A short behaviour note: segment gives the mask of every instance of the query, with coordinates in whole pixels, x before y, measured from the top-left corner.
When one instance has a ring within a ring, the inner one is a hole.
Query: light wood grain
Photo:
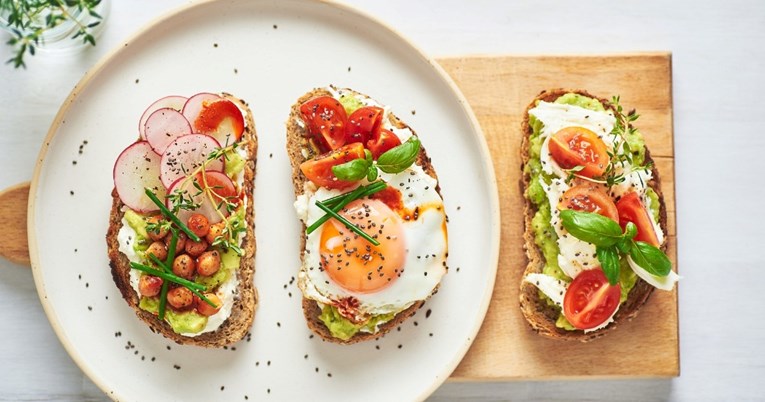
[[[521,115],[527,104],[543,89],[560,87],[581,88],[605,97],[620,93],[623,106],[637,109],[641,115],[637,125],[643,133],[659,169],[668,213],[669,255],[676,267],[673,133],[672,128],[671,59],[668,53],[601,57],[469,57],[438,60],[453,78],[469,101],[482,127],[492,154],[500,190],[502,225],[500,258],[493,298],[481,330],[468,353],[450,379],[460,381],[477,381],[601,377],[669,377],[679,375],[677,292],[655,291],[636,319],[621,326],[606,337],[587,344],[551,340],[538,336],[530,330],[519,310],[518,293],[520,279],[526,263],[522,248],[523,225],[519,153]],[[0,238],[0,254],[15,262],[29,264],[26,230],[26,207],[29,184],[23,183],[0,193],[0,217],[8,224],[7,233],[13,234]]]
[[[29,182],[25,182],[6,189],[0,192],[0,220],[3,226],[3,234],[0,238],[0,255],[15,263],[26,265],[30,265],[30,261],[28,248],[27,227],[27,205],[29,193]]]
[[[523,222],[519,147],[521,139],[520,125],[525,107],[541,90],[551,88],[581,88],[604,97],[620,93],[622,104],[629,108],[636,108],[642,116],[636,123],[643,133],[660,171],[668,211],[669,255],[676,267],[673,137],[672,130],[671,57],[667,53],[604,57],[476,57],[439,60],[444,69],[453,77],[477,115],[491,150],[500,190],[502,233],[499,267],[492,302],[481,330],[467,355],[452,376],[452,380],[496,380],[601,377],[669,377],[679,375],[677,292],[655,291],[636,319],[619,325],[617,329],[603,338],[587,344],[550,340],[532,332],[519,311],[519,284],[526,262],[522,248]]]

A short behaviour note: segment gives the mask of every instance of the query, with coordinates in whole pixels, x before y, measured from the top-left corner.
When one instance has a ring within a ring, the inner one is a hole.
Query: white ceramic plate
[[[36,284],[50,322],[73,359],[106,394],[118,400],[332,400],[423,400],[450,375],[476,336],[491,297],[497,264],[499,235],[499,212],[496,185],[489,154],[477,123],[463,97],[441,69],[393,31],[378,22],[343,5],[303,0],[275,1],[240,1],[201,2],[158,20],[100,63],[83,79],[63,105],[43,147],[33,181],[29,214],[30,250]],[[450,270],[439,291],[418,314],[383,339],[350,346],[333,345],[310,337],[301,312],[299,290],[291,280],[299,269],[299,223],[294,214],[289,164],[285,151],[285,124],[291,103],[308,89],[331,84],[366,92],[390,107],[418,132],[438,171],[449,218]],[[253,110],[260,141],[255,196],[258,247],[255,283],[261,296],[250,338],[226,349],[210,350],[174,344],[148,330],[121,298],[112,281],[106,255],[105,235],[111,198],[113,164],[120,151],[137,138],[137,123],[144,109],[154,100],[169,94],[191,95],[198,92],[229,92],[247,100]]]

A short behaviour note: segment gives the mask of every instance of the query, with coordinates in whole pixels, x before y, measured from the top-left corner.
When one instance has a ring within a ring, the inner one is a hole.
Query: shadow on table
[[[672,389],[672,379],[646,379],[644,380],[548,381],[487,383],[469,382],[455,382],[447,383],[440,387],[427,401],[431,402],[474,401],[478,402],[501,401],[574,401],[578,400],[595,401],[663,401],[668,400]]]

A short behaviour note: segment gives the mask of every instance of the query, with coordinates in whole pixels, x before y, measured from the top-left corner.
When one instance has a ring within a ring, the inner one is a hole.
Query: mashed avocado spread
[[[334,306],[328,305],[322,305],[322,314],[318,317],[326,326],[334,337],[344,340],[348,340],[361,330],[371,333],[375,333],[377,325],[381,324],[390,320],[396,315],[392,313],[372,316],[366,323],[360,324],[355,324],[340,315],[338,311]]]
[[[176,333],[199,333],[206,327],[208,318],[194,311],[176,311],[167,307],[164,321],[168,322]],[[197,276],[195,282],[203,285],[211,291],[234,275],[240,264],[240,256],[234,251],[230,249],[221,251],[221,266],[215,274],[207,277]],[[142,263],[146,263],[143,252],[147,249],[150,242],[146,230],[148,216],[141,215],[131,210],[127,210],[124,215],[128,224],[136,233],[136,240],[133,246],[137,253],[143,259]],[[141,297],[139,303],[141,309],[154,314],[158,314],[159,304],[159,297]],[[235,227],[242,227],[247,224],[244,216],[245,210],[244,205],[240,205],[236,212],[228,217],[228,221]]]
[[[339,101],[344,108],[348,117],[355,111],[365,105],[362,102],[354,96],[349,94],[344,94],[340,96]]]
[[[530,182],[525,196],[536,206],[537,210],[531,222],[535,237],[535,243],[541,251],[545,259],[546,264],[542,273],[567,282],[572,280],[558,267],[558,259],[559,249],[557,243],[557,236],[551,224],[551,207],[543,188],[539,181],[540,177],[547,183],[551,183],[552,177],[543,172],[540,159],[541,148],[544,139],[540,135],[543,124],[533,116],[529,114],[529,124],[532,130],[529,140],[529,160],[523,172],[530,175]],[[598,100],[572,93],[568,93],[558,98],[554,103],[573,105],[595,111],[605,111],[604,107]],[[635,285],[637,277],[628,264],[626,258],[621,258],[620,263],[620,283],[622,291],[621,298],[622,303],[627,299],[629,292]],[[645,148],[643,139],[639,132],[625,135],[625,139],[633,155],[633,159],[636,164],[642,164],[644,160]],[[657,194],[649,187],[646,192],[651,200],[650,211],[658,221],[659,214],[659,203]],[[568,330],[576,330],[561,313],[556,322],[557,327]],[[549,305],[556,306],[543,292],[539,291],[540,297],[547,301]]]

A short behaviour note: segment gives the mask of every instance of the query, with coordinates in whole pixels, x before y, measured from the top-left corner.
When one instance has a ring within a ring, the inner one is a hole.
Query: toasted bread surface
[[[246,148],[248,157],[244,167],[243,192],[248,200],[245,212],[247,227],[241,248],[244,253],[240,260],[240,266],[236,272],[239,283],[235,300],[230,315],[217,330],[191,337],[182,335],[175,332],[169,324],[158,319],[156,315],[139,308],[139,297],[130,284],[130,262],[127,256],[119,251],[118,232],[122,226],[123,206],[115,188],[112,192],[112,204],[106,240],[112,276],[114,281],[128,305],[134,309],[137,316],[146,323],[153,332],[161,334],[179,344],[195,345],[205,347],[222,347],[242,339],[250,329],[258,302],[258,295],[253,283],[256,247],[254,227],[255,223],[254,206],[254,183],[257,154],[257,137],[253,117],[245,101],[223,92],[223,97],[235,103],[245,114],[245,130],[242,137],[242,142]]]
[[[305,128],[298,123],[301,118],[299,107],[307,101],[319,96],[332,96],[331,92],[323,88],[316,88],[300,97],[292,107],[286,126],[287,132],[287,139],[286,146],[292,168],[292,179],[296,198],[303,193],[305,184],[308,180],[299,168],[300,164],[317,156],[311,150],[307,137]],[[400,312],[389,321],[378,326],[378,331],[374,333],[359,332],[347,340],[343,340],[332,336],[329,330],[319,318],[321,311],[316,301],[304,297],[302,301],[303,310],[308,327],[323,339],[334,343],[351,344],[380,337],[399,325],[414,314],[427,300],[418,301],[406,309]],[[419,154],[415,163],[421,167],[426,174],[437,179],[436,173],[426,152],[425,148],[421,145]],[[414,133],[412,129],[391,112],[388,119],[391,125],[397,128],[409,128]],[[302,236],[300,246],[302,262],[305,252],[306,236]],[[342,90],[366,97],[366,95],[347,89]],[[305,233],[305,224],[303,224],[301,233]],[[436,185],[436,191],[440,194],[440,187]],[[431,294],[437,293],[438,286]]]
[[[559,315],[560,309],[550,305],[540,297],[538,289],[534,285],[522,281],[520,287],[520,309],[533,330],[542,335],[550,338],[586,342],[597,338],[616,328],[620,323],[633,319],[638,313],[641,306],[646,302],[655,288],[638,277],[635,285],[630,292],[626,301],[622,303],[614,317],[614,321],[602,329],[587,333],[581,330],[571,331],[556,327],[555,323]],[[527,263],[523,277],[533,273],[541,273],[545,265],[545,258],[535,242],[534,230],[531,221],[538,209],[525,194],[530,182],[530,175],[524,172],[524,168],[529,161],[530,136],[532,131],[529,121],[529,110],[535,107],[538,101],[553,102],[560,97],[568,93],[574,93],[598,100],[606,108],[616,112],[610,101],[600,98],[580,89],[554,89],[541,92],[526,108],[522,123],[521,164],[522,176],[520,187],[525,201],[524,210],[524,246]],[[652,180],[647,183],[658,196],[660,201],[660,215],[659,224],[663,231],[667,234],[667,217],[659,173],[653,163]],[[649,150],[646,146],[645,157],[646,164],[652,162]],[[666,250],[666,241],[662,248]]]

